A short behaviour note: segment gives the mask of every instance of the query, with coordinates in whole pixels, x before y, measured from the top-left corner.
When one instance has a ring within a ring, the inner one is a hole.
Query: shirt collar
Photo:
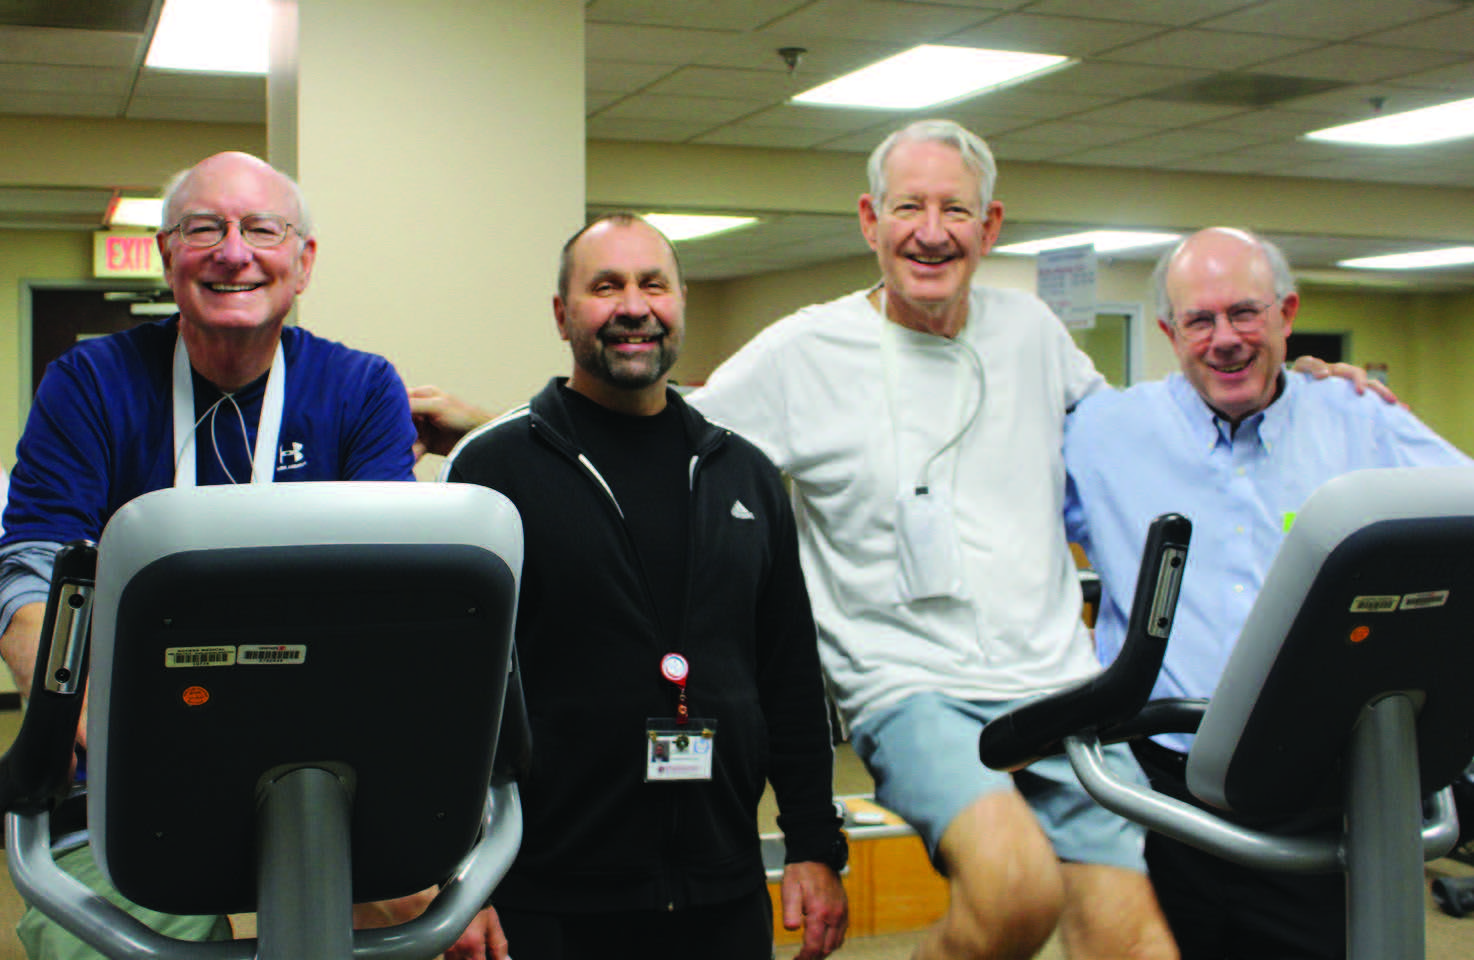
[[[1232,431],[1228,422],[1219,417],[1179,371],[1168,376],[1168,392],[1185,417],[1191,432],[1204,451],[1211,451],[1219,442],[1230,444],[1233,439],[1256,440],[1267,450],[1273,450],[1287,428],[1288,414],[1292,394],[1300,388],[1297,377],[1282,369],[1284,388],[1269,406],[1242,421],[1236,431]]]

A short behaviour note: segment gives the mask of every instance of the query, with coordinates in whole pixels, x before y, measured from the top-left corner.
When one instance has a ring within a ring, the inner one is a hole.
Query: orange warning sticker
[[[182,698],[184,703],[188,706],[195,707],[204,705],[210,698],[210,692],[205,688],[198,685],[193,685],[188,687],[183,691]]]
[[[1364,625],[1360,625],[1352,629],[1349,635],[1350,641],[1354,644],[1358,644],[1366,640],[1369,636],[1371,632],[1370,628]]]

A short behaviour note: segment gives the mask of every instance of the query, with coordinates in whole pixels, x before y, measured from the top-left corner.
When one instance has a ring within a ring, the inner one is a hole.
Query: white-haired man
[[[53,559],[62,544],[77,539],[96,540],[114,511],[147,491],[178,485],[344,479],[412,480],[414,429],[402,383],[388,361],[283,325],[295,299],[308,285],[317,248],[300,191],[292,180],[253,155],[231,152],[210,157],[176,177],[165,191],[165,227],[156,235],[167,281],[179,306],[178,316],[79,344],[51,365],[41,382],[17,451],[0,545],[0,652],[23,695],[29,694]],[[33,909],[18,928],[29,955],[33,957],[97,957],[94,952]],[[174,917],[134,908],[141,920],[169,935],[187,939],[219,939],[231,934],[225,917]],[[62,858],[62,866],[101,892],[109,889],[85,846]],[[77,743],[85,751],[85,717]]]
[[[878,258],[882,281],[870,289],[800,311],[770,326],[717,370],[692,403],[752,439],[791,477],[826,671],[859,752],[875,777],[878,800],[917,828],[952,890],[949,910],[918,947],[918,957],[1011,957],[1033,955],[1058,926],[1070,956],[1172,957],[1175,949],[1145,874],[1142,830],[1101,809],[1086,796],[1062,757],[1045,761],[1014,777],[984,769],[976,759],[980,726],[1018,699],[1062,686],[1097,670],[1089,634],[1079,618],[1081,592],[1060,519],[1065,489],[1060,447],[1066,411],[1105,382],[1053,314],[1029,293],[973,285],[973,273],[1000,234],[1004,207],[991,197],[996,167],[984,141],[949,121],[921,121],[892,134],[870,157],[870,191],[859,200],[860,226]],[[1118,747],[1110,763],[1134,774],[1130,753]]]

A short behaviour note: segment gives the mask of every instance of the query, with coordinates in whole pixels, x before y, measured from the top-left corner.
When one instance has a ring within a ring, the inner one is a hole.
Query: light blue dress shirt
[[[1102,581],[1102,599],[1095,632],[1097,655],[1106,664],[1120,651],[1133,596],[1144,538],[1151,519],[1165,512],[1182,513],[1193,523],[1189,556],[1163,670],[1153,697],[1210,697],[1292,517],[1316,487],[1337,475],[1364,468],[1474,464],[1407,411],[1370,394],[1358,396],[1345,380],[1314,381],[1305,375],[1286,372],[1282,394],[1266,408],[1233,428],[1216,415],[1181,374],[1121,391],[1101,391],[1086,398],[1067,420],[1064,449],[1068,477],[1064,515],[1071,539],[1081,544]],[[1189,737],[1159,737],[1166,746],[1186,751]]]

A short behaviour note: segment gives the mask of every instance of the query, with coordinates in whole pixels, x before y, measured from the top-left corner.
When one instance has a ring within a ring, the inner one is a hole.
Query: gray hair
[[[676,272],[675,280],[678,286],[683,286],[683,275],[679,256],[674,245],[665,234],[638,214],[627,211],[616,211],[595,217],[566,241],[561,251],[557,281],[557,293],[560,299],[567,301],[569,293],[569,285],[573,267],[573,249],[579,239],[592,229],[602,223],[611,222],[622,227],[627,227],[637,223],[642,224],[655,232],[664,242],[671,256]]]
[[[867,165],[870,195],[878,202],[884,198],[886,189],[885,165],[891,152],[903,142],[934,142],[951,146],[959,152],[966,166],[977,177],[981,201],[984,207],[990,203],[997,176],[996,162],[989,148],[983,139],[955,122],[943,119],[928,119],[914,122],[890,134],[870,155]]]
[[[167,228],[178,222],[179,212],[176,207],[177,198],[192,177],[196,167],[191,167],[174,174],[163,188],[163,227]],[[297,213],[293,226],[304,241],[313,235],[312,218],[303,191],[295,179],[271,166],[271,168],[287,186],[297,208]]]
[[[1259,249],[1270,267],[1275,297],[1280,300],[1296,291],[1296,281],[1287,259],[1278,246],[1250,231],[1242,228],[1210,228],[1227,230],[1241,235]],[[1158,319],[1169,323],[1173,322],[1172,307],[1167,290],[1167,276],[1173,262],[1188,242],[1199,234],[1195,233],[1173,245],[1158,261],[1150,278],[1150,292]]]

